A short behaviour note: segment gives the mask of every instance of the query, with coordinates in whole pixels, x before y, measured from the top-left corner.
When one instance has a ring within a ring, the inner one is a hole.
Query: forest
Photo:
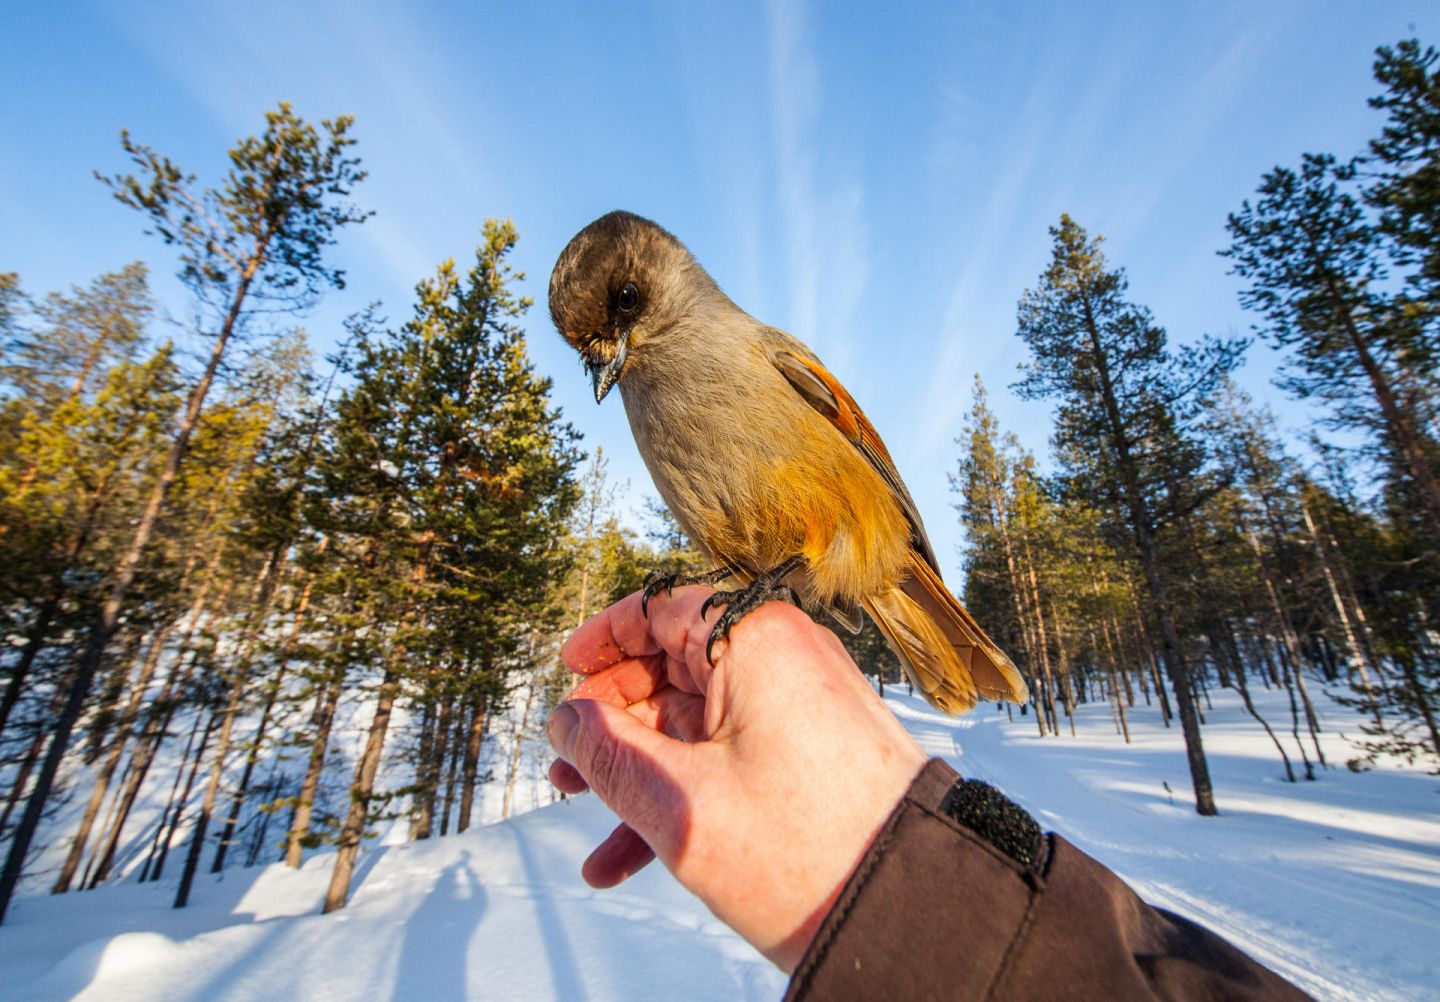
[[[338,347],[317,359],[301,321],[319,297],[346,282],[330,250],[348,229],[366,224],[363,163],[347,116],[310,123],[282,103],[229,151],[227,172],[210,185],[130,134],[120,137],[129,172],[96,176],[154,238],[156,267],[175,268],[189,298],[186,330],[161,322],[144,261],[44,294],[0,272],[0,620],[0,789],[0,921],[23,878],[62,893],[179,873],[175,907],[186,905],[197,873],[281,861],[296,868],[308,848],[336,848],[325,911],[344,908],[362,843],[382,823],[400,821],[415,841],[467,830],[479,784],[506,782],[506,813],[525,738],[567,686],[556,652],[570,629],[655,570],[700,560],[661,507],[629,513],[600,448],[586,452],[527,353],[529,299],[509,258],[520,236],[511,220],[488,219],[471,262],[444,261],[418,283],[399,323],[376,303],[324,338]],[[1156,714],[1183,733],[1198,813],[1224,813],[1224,791],[1211,783],[1202,736],[1213,690],[1237,692],[1293,783],[1392,757],[1440,770],[1440,608],[1440,52],[1411,39],[1376,51],[1376,134],[1364,150],[1312,153],[1267,172],[1230,216],[1220,264],[1238,277],[1254,333],[1174,346],[1095,236],[1066,215],[1051,229],[1051,262],[1016,305],[1017,394],[1053,406],[1052,454],[1043,462],[1000,427],[977,377],[951,483],[964,533],[962,600],[1030,679],[1034,728],[1063,742],[1080,703],[1106,702],[1121,735],[1134,713]],[[1325,419],[1297,439],[1232,381],[1253,337],[1284,358],[1278,389],[1321,410]],[[1354,709],[1353,758],[1327,762],[1318,741],[1320,688]],[[844,641],[882,688],[899,675],[873,624]],[[1290,714],[1265,720],[1249,698],[1255,686],[1285,693]],[[352,759],[339,753],[337,721],[354,716],[364,734]],[[145,797],[165,804],[159,819],[138,825],[130,814]],[[63,863],[37,874],[35,861],[47,844],[64,847]]]

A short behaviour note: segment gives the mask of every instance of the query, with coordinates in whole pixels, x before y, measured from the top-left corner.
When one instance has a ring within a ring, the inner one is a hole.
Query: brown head
[[[716,285],[677,238],[651,221],[625,211],[614,211],[592,222],[571,239],[558,258],[550,279],[549,304],[552,319],[564,339],[577,350],[593,380],[597,403],[622,376],[628,357],[674,329],[678,321],[689,315],[701,297],[718,293]]]

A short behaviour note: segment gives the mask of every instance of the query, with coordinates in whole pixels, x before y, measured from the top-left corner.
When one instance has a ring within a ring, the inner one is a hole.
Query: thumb
[[[683,777],[691,746],[652,729],[621,707],[594,700],[574,699],[562,703],[551,716],[548,726],[549,739],[557,754],[577,770],[590,788],[664,858],[664,847],[674,843],[674,832],[683,817]]]

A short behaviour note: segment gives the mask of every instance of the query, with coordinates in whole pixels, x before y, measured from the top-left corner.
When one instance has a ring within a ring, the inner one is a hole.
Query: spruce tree
[[[317,517],[326,532],[336,536],[336,553],[352,563],[348,579],[389,627],[378,655],[381,677],[367,743],[357,766],[325,911],[344,907],[353,865],[377,794],[374,783],[395,703],[407,688],[436,727],[446,705],[458,698],[478,701],[494,691],[492,674],[533,666],[530,638],[555,621],[554,584],[568,569],[563,536],[579,493],[573,478],[575,434],[549,403],[550,383],[532,370],[519,320],[532,303],[512,288],[522,277],[507,262],[518,236],[512,223],[489,220],[473,266],[463,276],[449,260],[418,287],[413,318],[389,337],[362,327],[350,366],[356,384],[341,397],[331,445],[321,462]],[[439,743],[432,732],[414,792],[428,803],[434,788]],[[442,677],[449,673],[470,680],[459,689]]]

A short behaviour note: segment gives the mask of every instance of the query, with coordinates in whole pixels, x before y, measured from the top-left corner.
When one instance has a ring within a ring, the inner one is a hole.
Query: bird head
[[[644,356],[650,346],[669,335],[691,307],[696,296],[716,287],[679,239],[651,221],[628,212],[614,211],[592,222],[573,237],[561,253],[552,272],[549,289],[549,306],[552,319],[562,336],[578,352],[593,382],[596,399],[599,403],[622,376],[633,359]]]

